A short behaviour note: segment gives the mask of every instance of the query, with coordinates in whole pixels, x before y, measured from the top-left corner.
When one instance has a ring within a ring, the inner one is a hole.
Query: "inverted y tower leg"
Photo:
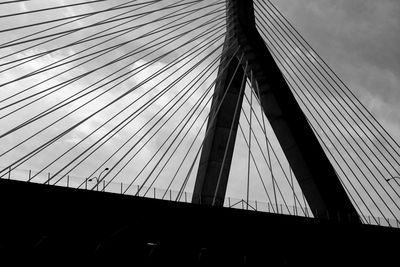
[[[233,55],[233,51],[230,47],[229,36],[227,36],[225,42],[223,56],[220,62],[220,67],[211,106],[207,129],[208,134],[205,138],[199,164],[192,202],[204,204],[208,205],[223,206],[230,169],[240,114],[240,111],[234,117],[236,105],[242,106],[244,91],[241,89],[244,72],[239,62],[239,59]],[[232,130],[230,139],[227,143],[231,128]],[[223,159],[226,150],[225,162]],[[219,179],[219,186],[217,184]],[[221,168],[222,172],[220,177]]]
[[[247,77],[251,75],[253,88],[260,97],[261,104],[287,159],[314,214],[319,217],[350,219],[354,222],[359,222],[359,216],[347,195],[334,169],[323,150],[278,67],[255,26],[253,0],[227,0],[227,18],[229,45],[240,49],[240,54],[244,56],[244,61],[248,66]],[[234,104],[227,102],[225,108],[220,110],[216,121],[208,127],[214,127],[213,134],[208,136],[206,143],[203,149],[195,188],[193,202],[199,202],[199,196],[207,197],[215,191],[216,178],[214,174],[220,167],[215,159],[220,159],[219,147],[223,146],[225,140],[214,125],[221,125],[221,121],[226,122],[232,113],[224,114],[233,108]],[[216,88],[217,96],[223,92],[227,77],[224,77]],[[226,187],[221,187],[218,197],[225,196]],[[226,185],[228,177],[224,177],[224,184]],[[228,173],[229,175],[229,166],[224,166]],[[217,101],[213,101],[213,105],[217,105]],[[232,72],[227,72],[228,77]]]
[[[228,24],[233,25],[235,30],[232,34],[237,46],[241,48],[253,77],[253,88],[259,91],[255,93],[260,95],[260,101],[265,114],[269,121],[288,161],[309,204],[314,214],[319,217],[327,217],[341,219],[350,219],[354,222],[359,222],[359,216],[346,193],[333,167],[327,157],[279,69],[255,26],[253,0],[228,0],[228,9],[231,14],[228,19]]]

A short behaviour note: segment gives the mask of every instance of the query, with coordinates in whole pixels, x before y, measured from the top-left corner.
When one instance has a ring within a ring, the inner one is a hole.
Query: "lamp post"
[[[94,181],[92,180],[96,179],[96,191],[98,191],[98,187],[100,182],[101,182],[101,176],[104,172],[109,170],[109,168],[105,168],[99,175],[98,177],[93,177],[88,179],[88,181]]]

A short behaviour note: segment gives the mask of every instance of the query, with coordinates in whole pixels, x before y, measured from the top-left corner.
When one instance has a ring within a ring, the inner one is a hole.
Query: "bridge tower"
[[[349,218],[354,222],[359,221],[359,217],[344,189],[336,173],[311,128],[306,118],[262,38],[256,29],[253,0],[227,0],[227,33],[224,48],[238,53],[224,53],[220,66],[221,78],[217,81],[208,124],[208,132],[203,146],[194,190],[193,203],[200,203],[208,205],[223,206],[231,164],[239,118],[239,112],[235,112],[235,107],[242,104],[245,84],[243,80],[244,75],[249,79],[256,96],[258,96],[262,107],[311,209],[320,217],[339,218]]]

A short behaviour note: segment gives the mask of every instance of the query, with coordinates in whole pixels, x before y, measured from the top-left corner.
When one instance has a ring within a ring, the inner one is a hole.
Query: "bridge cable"
[[[55,36],[53,39],[47,40],[42,42],[7,55],[0,58],[3,59],[24,51],[38,46],[61,38],[77,32],[81,30],[106,24],[111,23],[128,18],[133,16],[124,17],[117,19],[113,19],[123,15],[140,9],[144,7],[139,7],[128,11],[121,14],[115,15],[109,18],[93,24],[86,26],[66,31],[50,34],[46,36],[42,36],[27,40],[21,42],[20,40],[46,31],[78,21],[82,18],[64,23],[63,24],[48,28],[44,30],[30,34],[8,42],[6,43],[0,44],[0,49],[2,49],[19,45],[26,43],[28,43]],[[143,6],[143,4],[148,4],[145,7],[149,5],[153,4],[157,1],[151,1],[139,4],[139,6]],[[0,32],[13,31],[17,29],[12,28],[10,29],[1,30]],[[19,41],[18,44],[14,42]],[[123,8],[131,7],[127,6]],[[138,14],[139,17],[142,14]],[[57,35],[62,35],[58,37]]]
[[[27,35],[6,43],[0,44],[0,46],[24,39],[41,33],[75,22],[77,22],[82,19],[90,17],[98,14],[115,11],[116,10],[128,8],[130,7],[144,5],[153,2],[155,3],[161,0],[153,0],[151,1],[143,2],[141,3],[128,5],[128,3],[124,3],[114,7],[103,10],[75,15],[66,17],[49,20],[31,24],[24,24],[26,25],[11,28],[0,30],[0,34],[1,33],[12,31],[15,31],[32,27],[34,27],[46,24],[50,24],[56,22],[78,18],[78,19],[60,24],[50,27],[46,28],[43,30],[35,32],[31,34]],[[129,2],[134,2],[138,0],[134,0]]]
[[[211,128],[207,128],[201,144],[197,151],[197,152],[188,171],[186,175],[183,183],[179,190],[178,195],[175,201],[179,201],[187,184],[194,167],[195,162],[196,162],[198,157],[207,137],[208,137]],[[243,58],[243,54],[240,58],[236,68],[229,82],[226,90],[224,93],[218,106],[216,106],[215,111],[210,119],[209,115],[208,114],[209,121],[208,125],[212,125],[214,122],[222,105],[223,101],[224,101],[228,91],[239,68]],[[236,55],[238,51],[237,49],[234,54]],[[225,71],[226,69],[225,67],[221,73]],[[210,110],[209,114],[214,111]]]
[[[4,137],[9,134],[21,128],[34,121],[35,120],[28,120],[28,121],[9,131],[4,134],[1,135],[0,138]],[[93,70],[87,73],[93,73],[93,72],[105,67],[117,62],[120,60],[125,59],[125,56],[122,56],[118,58],[117,59],[107,63],[107,64],[101,66],[96,68],[94,71]],[[179,35],[179,36],[183,36],[191,31],[189,30]],[[136,50],[135,53],[129,53],[130,56],[138,53]],[[172,37],[167,40],[175,39],[174,38],[176,37]],[[74,78],[70,80],[68,81],[75,81]],[[53,86],[49,89],[54,88],[54,86]],[[46,89],[47,90],[50,88]],[[212,22],[211,20],[210,22]],[[200,34],[199,36],[201,36]]]
[[[14,68],[23,64],[65,48],[69,48],[78,45],[98,39],[105,37],[109,37],[111,35],[118,34],[118,35],[111,37],[106,40],[91,46],[69,56],[57,62],[62,61],[66,59],[91,49],[92,48],[113,40],[116,38],[132,32],[143,27],[168,19],[182,15],[189,15],[198,11],[215,5],[219,3],[217,3],[196,9],[191,10],[176,14],[174,14],[178,12],[186,9],[198,3],[196,2],[192,4],[184,7],[169,13],[156,19],[151,21],[115,31],[111,33],[100,35],[102,33],[109,31],[126,24],[131,23],[136,20],[141,19],[147,16],[153,14],[148,12],[139,14],[134,18],[90,35],[86,37],[72,43],[56,48],[50,50],[45,52],[41,52],[35,55],[25,56],[6,63],[0,64],[2,66],[24,60],[24,59],[28,59],[28,60],[3,70],[0,73]],[[160,29],[165,27],[167,25],[162,25],[157,29],[153,29],[151,33],[157,32],[156,30]],[[124,42],[121,46],[137,40],[136,38],[130,41]],[[146,36],[142,34],[141,36]],[[36,71],[32,73],[39,72]],[[55,61],[54,63],[48,65],[56,63]]]
[[[323,128],[321,128],[320,124],[316,119],[314,115],[318,113],[312,113],[309,109],[308,105],[304,104],[304,106],[310,113],[310,114],[312,117],[316,122],[325,135],[332,144],[334,144],[333,143]],[[359,181],[359,183],[364,189],[364,190],[373,202],[374,204],[375,202],[375,206],[379,208],[378,206],[369,193],[365,188],[363,184]],[[350,167],[347,162],[339,152],[339,155],[343,160],[355,177],[358,177]],[[294,84],[295,82],[296,87],[294,87],[287,79],[287,81],[291,88],[295,88],[299,86],[298,85],[297,82],[293,80]],[[303,101],[301,97],[298,94],[296,90],[293,90],[294,93],[298,96],[301,101]],[[314,107],[312,102],[306,96],[306,98],[311,106]],[[272,52],[271,50],[272,55],[273,53],[276,59],[277,58],[279,63],[280,58],[276,57],[275,52]],[[292,79],[291,75],[290,73],[286,74]],[[314,133],[318,134],[318,130]],[[351,184],[352,184],[350,180],[348,180]]]
[[[0,15],[0,19],[6,18],[9,17],[14,17],[22,15],[25,15],[29,14],[42,12],[56,10],[54,9],[59,9],[71,7],[85,5],[101,2],[104,2],[104,0],[93,0],[84,2],[69,4],[65,5],[61,5],[52,7],[39,9],[26,11],[17,13],[13,13],[4,15]]]
[[[279,208],[275,190],[278,189],[279,194],[284,203],[285,206],[289,213],[291,213],[283,194],[281,188],[280,188],[278,183],[277,182],[273,188],[276,212],[278,213],[279,212]],[[266,163],[271,173],[272,173],[271,168],[272,170],[273,166],[271,163],[270,159],[269,157],[268,162],[266,160]],[[243,119],[244,117],[246,121],[250,126],[250,120],[246,114],[247,113],[243,112]],[[257,143],[258,145],[259,143],[256,136],[256,135],[252,129],[251,130],[251,131],[253,134]],[[265,156],[263,152],[260,147],[260,149],[264,159],[265,161]],[[251,103],[250,102],[247,96],[245,96],[246,101],[249,103]],[[245,139],[246,143],[247,145],[247,139]],[[273,148],[271,147],[273,146],[268,146],[268,150],[269,148],[269,147]],[[279,161],[280,161],[278,158],[276,159]],[[273,202],[270,203],[273,204]]]
[[[122,122],[119,124],[125,123],[125,126],[122,127],[112,135],[109,137],[106,136],[109,134],[104,135],[98,142],[107,137],[107,138],[102,144],[88,155],[71,169],[68,173],[80,164],[98,149],[108,141],[124,127],[128,125],[131,122],[139,115],[148,107],[163,95],[169,91],[172,87],[172,84],[171,84],[151,99],[144,105],[140,107],[140,109],[136,111],[127,118]],[[128,141],[132,139],[135,135],[149,123],[152,119],[150,119],[147,123],[140,128],[132,137],[128,139]],[[106,163],[103,163],[93,172],[91,176]],[[153,118],[157,116],[166,106],[165,106],[154,115]],[[81,155],[82,155],[92,147],[96,144],[93,144],[93,145],[84,151]],[[96,129],[96,131],[105,125],[105,123],[102,124]],[[179,77],[178,79],[173,82],[176,83],[183,77]],[[109,133],[111,133],[115,129],[118,127],[114,127]],[[60,181],[66,174],[59,179],[56,183]],[[134,102],[127,106],[130,107]],[[126,146],[126,143],[122,144]],[[174,98],[178,96],[177,94]],[[127,124],[125,122],[128,120]],[[91,135],[90,133],[87,137]]]
[[[125,153],[118,161],[111,169],[109,173],[115,168],[115,166],[119,164],[122,160],[122,159],[126,157],[141,140],[155,127],[157,123],[155,123],[140,140],[139,139],[133,147],[132,145],[128,152]],[[108,182],[108,184],[106,186],[112,182],[116,177],[118,174],[118,173],[112,177]],[[147,143],[151,138],[141,147],[143,148],[146,143],[147,145]],[[173,108],[171,107],[168,112]],[[160,119],[157,121],[161,121],[161,117]],[[158,128],[161,129],[162,127],[162,126]],[[181,76],[185,76],[187,75],[183,75]],[[124,165],[124,166],[125,167],[127,164]],[[173,82],[176,83],[176,81]],[[126,188],[125,192],[127,190]],[[206,48],[207,50],[207,47]],[[195,56],[194,57],[195,59]]]
[[[335,113],[331,111],[328,105],[327,106],[328,108],[333,115],[342,126],[356,144],[357,144],[364,155],[373,165],[380,174],[384,177],[384,176],[380,170],[375,164],[370,157],[363,149],[350,133],[348,132],[347,127],[342,124],[342,120],[338,119]],[[363,163],[365,166],[370,172],[384,191],[391,199],[394,202],[390,195],[382,185],[382,184],[376,177],[365,163],[363,160]],[[353,125],[342,115],[343,119],[347,122],[351,129],[358,135],[360,139],[362,139],[357,130],[353,128]],[[377,158],[382,167],[384,167],[386,171],[390,174],[390,173],[384,166],[382,162],[379,158]],[[346,140],[351,148],[352,147],[354,151],[358,154],[358,153],[353,147],[346,139]],[[374,153],[368,145],[367,147],[372,154]],[[397,196],[400,197],[396,191],[392,188],[392,189]],[[316,83],[312,75],[310,75],[310,78]],[[332,106],[334,106],[329,97],[326,98],[332,103]],[[347,113],[350,119],[351,118],[353,117],[351,115]],[[314,76],[319,77],[310,69],[313,72]],[[323,102],[325,103],[324,99],[320,97]],[[326,96],[324,90],[321,90],[324,94]],[[295,57],[295,60],[299,63],[297,59]],[[285,42],[280,42],[285,45]],[[288,43],[286,37],[284,37],[287,42]],[[363,133],[369,138],[367,134]],[[329,115],[328,118],[331,120]],[[324,88],[328,89],[326,86]],[[373,144],[372,140],[368,139],[370,140]],[[361,158],[359,155],[357,157]],[[305,60],[302,57],[303,61]],[[319,95],[317,91],[316,93]],[[320,82],[322,83],[321,79]],[[331,96],[335,97],[334,95]],[[342,105],[341,106],[344,108]]]
[[[277,155],[274,148],[270,142],[269,139],[266,139],[268,143],[267,147],[270,147],[272,152],[286,179],[290,187],[290,182],[281,162],[281,161]],[[272,166],[270,156],[267,161],[267,159],[264,153],[264,150],[262,149],[255,132],[252,130],[255,140],[262,156],[267,166],[271,173]],[[253,108],[252,107],[252,112],[254,112],[254,116],[257,121],[259,126],[265,136],[265,124],[261,125],[260,118],[259,120],[258,116]],[[274,190],[275,205],[278,211],[276,193]],[[283,198],[283,194],[282,193],[277,182],[276,183],[276,187],[280,189],[278,189],[280,193],[281,198]],[[245,113],[243,113],[245,119],[246,119],[247,123],[249,123],[249,119]],[[247,96],[244,97],[249,104],[249,100]],[[261,114],[259,115],[264,116],[262,112]],[[299,203],[301,201],[297,199]],[[261,98],[256,99],[259,101],[259,99]],[[261,106],[260,102],[257,103],[259,103]],[[289,208],[288,211],[290,212]],[[273,203],[272,200],[271,203]],[[287,204],[286,207],[288,207]]]
[[[289,67],[290,67],[290,66],[289,65]],[[301,80],[300,79],[300,81],[301,81]],[[318,103],[318,102],[317,101],[317,103]],[[361,169],[360,170],[361,172]],[[378,195],[379,197],[379,194]],[[389,196],[390,198],[390,195]],[[382,200],[383,200],[383,199],[382,198]],[[390,211],[390,208],[389,209]],[[393,214],[392,213],[392,215],[393,215]]]
[[[251,158],[255,167],[259,178],[265,192],[268,200],[267,203],[273,203],[273,201],[271,199],[260,171],[256,160],[255,159],[252,151],[250,149],[250,152]],[[242,126],[240,122],[239,123],[239,128],[244,138],[246,145],[248,145],[247,139],[245,138],[245,134]],[[275,209],[274,205],[271,205],[272,207],[273,212],[277,212]],[[242,112],[244,112],[243,109]]]
[[[367,165],[366,166],[364,160],[363,163],[370,172],[373,177],[377,180],[378,184],[380,184],[382,189],[386,192],[390,199],[393,201],[394,205],[398,208],[398,207],[394,201],[380,182],[376,177],[369,167]],[[381,195],[377,192],[375,188],[367,178],[367,181],[380,199],[384,202],[383,203],[388,209],[392,214],[394,216],[393,212],[392,211],[383,199]],[[346,141],[355,152],[358,156],[360,158],[361,158],[357,151],[355,150],[354,149],[352,145],[345,139]],[[321,107],[322,111],[327,115],[324,109],[319,103],[319,102],[315,100],[314,103],[318,103],[316,104]],[[337,127],[335,123],[331,120],[330,116],[327,116],[330,121],[332,122],[335,127]],[[363,173],[362,169],[358,167],[356,163],[358,170]],[[308,90],[308,86],[303,85],[305,89]],[[313,86],[309,83],[312,89],[315,90]],[[344,147],[339,139],[337,139],[342,146]],[[292,70],[293,73],[297,76],[296,72]],[[353,158],[348,154],[351,159],[355,162]],[[288,65],[289,68],[292,69],[291,65]],[[311,96],[315,99],[312,93],[311,92]],[[301,79],[298,80],[302,83],[303,83]],[[320,99],[324,102],[325,103],[324,99]],[[297,68],[297,67],[294,63],[293,65]],[[285,58],[282,59],[286,62]],[[340,119],[338,123],[341,123]],[[346,149],[345,151],[347,153],[348,153]],[[303,72],[298,71],[301,73]]]
[[[170,64],[170,65],[166,67],[170,68],[172,66],[176,65],[178,62],[183,61],[181,60],[178,61],[173,63],[173,65]],[[170,86],[167,87],[167,88],[168,89]],[[154,85],[153,90],[155,87]],[[191,52],[190,49],[189,52]],[[194,52],[190,53],[193,54],[193,53]],[[61,176],[60,180],[62,178]],[[162,81],[159,83],[160,84]],[[146,94],[148,93],[147,91]]]
[[[275,14],[279,14],[283,25],[288,28],[289,26],[292,31],[293,36],[297,39],[302,46],[311,50],[313,53],[310,54],[311,58],[313,58],[320,68],[317,68],[317,70],[322,69],[346,96],[360,112],[356,112],[353,111],[356,116],[361,120],[357,114],[361,113],[368,122],[373,126],[374,125],[368,117],[369,116],[379,127],[395,145],[397,149],[393,148],[393,147],[389,142],[388,145],[394,150],[391,152],[387,151],[388,155],[392,156],[392,159],[398,163],[397,159],[393,157],[393,153],[397,154],[397,156],[400,156],[398,149],[400,146],[386,130],[376,119],[370,112],[359,100],[343,81],[330,67],[325,61],[312,47],[303,37],[292,25],[270,1],[266,1],[271,5],[273,9],[272,10]],[[381,143],[379,138],[375,138],[382,146],[386,151],[386,147]],[[383,136],[376,127],[375,129],[383,138]],[[354,101],[358,102],[359,106],[354,102]],[[386,141],[388,139],[382,138]],[[300,38],[303,42],[299,41]],[[343,97],[340,93],[339,96]],[[323,64],[322,66],[321,61]],[[367,115],[364,114],[367,113]]]
[[[109,48],[98,51],[96,53],[87,55],[83,57],[68,62],[57,66],[61,66],[72,62],[95,54],[101,52],[105,51],[105,52],[96,57],[82,63],[73,67],[76,68],[103,55],[104,55],[116,49],[133,42],[160,32],[164,30],[172,28],[174,26],[165,27],[170,25],[163,25],[147,33],[140,35],[140,36],[130,40],[117,45],[115,45]],[[22,93],[23,92],[43,83],[44,82],[49,80],[60,75],[66,71],[60,73],[55,76],[49,78],[42,82],[30,87],[23,91],[13,95],[1,101],[1,102],[5,101]],[[172,18],[173,16],[169,16],[170,14],[161,17],[150,23],[157,22],[164,20]],[[183,22],[175,26],[178,26],[186,24],[188,25],[189,23],[199,19],[200,18],[196,18],[189,21]],[[149,25],[149,23],[144,23],[134,27],[133,30],[139,29],[140,27]],[[32,74],[25,75],[20,78],[25,78],[30,77],[34,74],[41,73],[35,70]],[[99,45],[99,44],[89,47],[88,50]],[[2,86],[9,84],[11,82],[7,82],[2,84]],[[185,12],[180,14],[174,16],[177,16],[186,14]],[[109,41],[117,37],[116,35],[115,37],[106,40]],[[193,10],[188,12],[194,12],[200,9]],[[173,21],[173,22],[177,21],[183,18],[178,18],[178,19]],[[211,15],[214,13],[212,12],[206,15]],[[105,41],[100,43],[101,44],[107,42]],[[177,11],[170,13],[172,14],[177,12]],[[182,8],[180,11],[186,8]],[[219,10],[214,10],[217,12]],[[122,35],[118,35],[121,36],[124,34],[120,34]],[[49,70],[54,69],[50,68]],[[212,6],[214,5],[209,5]],[[15,79],[18,80],[20,79]]]
[[[215,192],[214,190],[212,205],[213,206],[215,205],[217,196],[221,181],[223,171],[225,167],[225,163],[227,155],[227,152],[230,145],[230,141],[232,137],[233,127],[235,119],[236,121],[237,116],[240,116],[240,111],[239,107],[240,101],[239,102],[240,98],[239,96],[238,99],[236,103],[235,109],[227,141],[226,140],[226,145],[218,177]],[[239,95],[240,97],[244,93],[244,89],[246,85],[246,75],[248,66],[248,62],[245,62],[245,66],[242,81],[240,86],[240,90]],[[231,78],[235,77],[238,68],[236,68],[235,72]],[[239,62],[240,63],[241,63],[243,56]],[[229,85],[227,90],[227,92],[230,88]]]
[[[248,144],[248,152],[247,171],[247,183],[246,202],[246,207],[248,211],[249,203],[250,183],[250,170],[251,166],[250,157],[251,152],[252,126],[252,120],[253,114],[252,110],[253,102],[253,94],[250,87],[250,101],[249,105],[250,111],[249,109],[250,115],[249,127]],[[246,86],[246,85],[247,84],[243,85]]]
[[[134,50],[112,61],[84,74],[82,74],[77,77],[72,78],[59,84],[46,89],[27,97],[20,99],[13,103],[7,105],[1,108],[2,109],[6,108],[24,101],[30,98],[43,93],[54,88],[56,88],[52,93],[57,91],[70,84],[88,75],[105,67],[109,66],[134,55],[140,53],[138,52],[142,50]],[[37,86],[58,76],[82,65],[93,60],[110,52],[115,49],[119,48],[123,45],[117,45],[119,46],[114,46],[112,50],[109,50],[96,57],[79,64],[73,67],[47,79],[46,80],[29,87],[24,90],[14,94],[0,101],[0,103],[18,95]],[[164,29],[156,30],[151,31],[125,43],[124,45],[137,40],[156,34],[174,27],[181,26],[158,37],[159,38],[167,36],[171,33],[188,25],[197,19],[193,20],[187,21],[174,26],[170,26]],[[1,117],[3,118],[15,112],[16,111],[12,111]],[[20,109],[25,108],[28,104],[23,105],[25,106],[18,108]],[[156,46],[154,44],[146,49]],[[172,22],[174,22],[183,18],[179,18]],[[174,36],[168,39],[169,40],[175,38]],[[71,63],[67,62],[61,65]],[[57,88],[57,86],[63,85],[61,87]],[[37,99],[32,102],[39,101]],[[209,23],[214,22],[210,20]]]

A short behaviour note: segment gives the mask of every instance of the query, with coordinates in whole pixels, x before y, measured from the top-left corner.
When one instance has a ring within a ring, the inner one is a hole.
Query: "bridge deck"
[[[351,262],[358,265],[372,262],[393,264],[397,261],[396,244],[400,236],[400,230],[392,228],[331,222],[323,220],[217,207],[210,207],[100,192],[96,192],[7,180],[0,180],[0,197],[2,214],[0,225],[0,254],[16,260],[24,260],[51,261],[109,260],[114,263],[135,263],[139,266],[150,264],[168,264],[193,266],[200,265],[252,265],[260,261],[275,266],[306,266],[347,265]]]

